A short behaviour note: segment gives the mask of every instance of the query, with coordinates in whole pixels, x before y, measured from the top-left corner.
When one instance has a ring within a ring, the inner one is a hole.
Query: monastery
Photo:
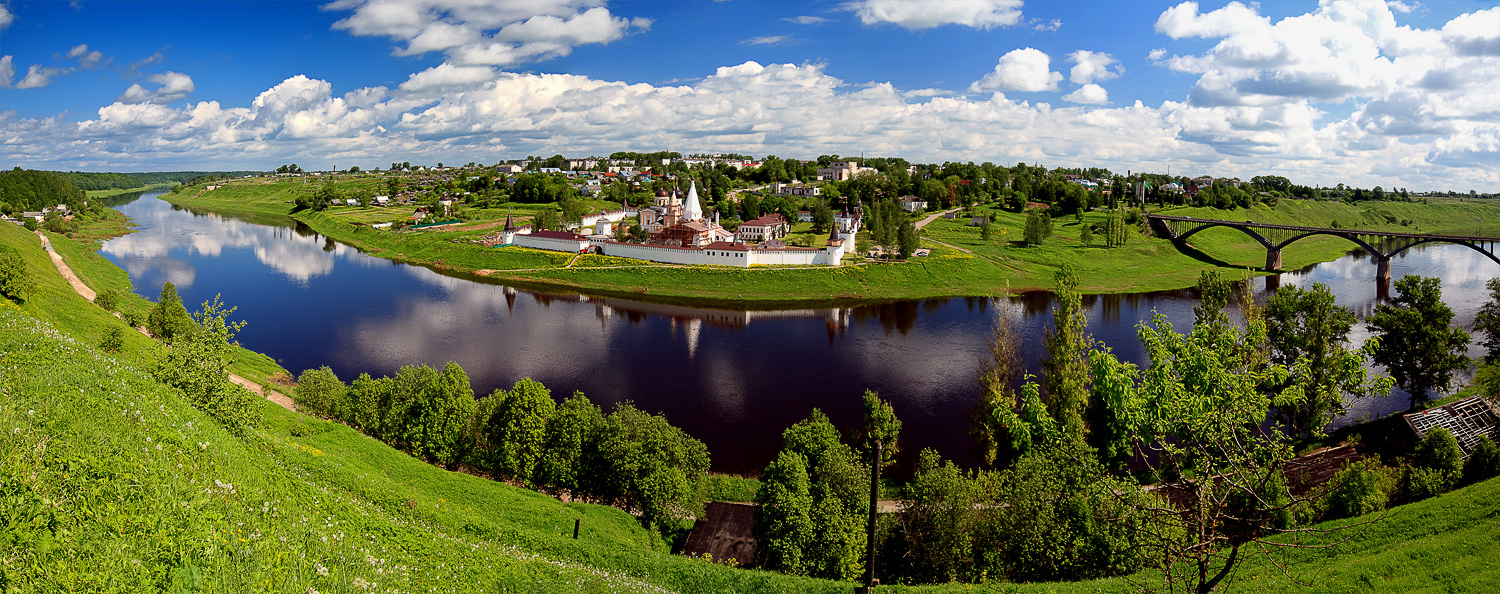
[[[584,218],[595,223],[595,234],[584,235],[569,231],[532,231],[530,227],[516,227],[509,215],[497,246],[515,246],[576,253],[598,253],[612,256],[679,264],[699,264],[747,267],[754,265],[838,265],[845,253],[854,252],[859,223],[858,218],[844,217],[835,221],[825,245],[821,248],[793,247],[773,238],[757,245],[736,240],[736,235],[719,225],[716,213],[713,221],[706,218],[693,183],[684,200],[675,193],[659,192],[652,206],[635,209],[623,205],[621,210],[595,214]],[[615,242],[611,226],[624,219],[630,210],[635,210],[641,227],[650,235],[645,243]]]

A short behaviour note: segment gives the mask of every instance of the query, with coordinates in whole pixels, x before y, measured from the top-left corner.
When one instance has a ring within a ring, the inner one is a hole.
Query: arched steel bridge
[[[1152,214],[1146,215],[1153,229],[1159,236],[1171,239],[1179,245],[1198,232],[1215,227],[1224,227],[1238,230],[1253,238],[1267,248],[1266,270],[1281,270],[1281,249],[1294,242],[1314,235],[1324,235],[1344,238],[1369,252],[1378,264],[1377,278],[1383,280],[1390,279],[1389,262],[1391,258],[1415,246],[1430,243],[1448,243],[1462,245],[1477,251],[1499,264],[1496,248],[1500,243],[1500,238],[1408,233],[1381,231],[1342,229],[1210,219]]]

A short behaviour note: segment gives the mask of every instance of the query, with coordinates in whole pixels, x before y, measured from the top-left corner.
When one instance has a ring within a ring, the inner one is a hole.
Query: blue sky
[[[309,168],[388,165],[391,161],[492,163],[533,154],[603,155],[616,150],[726,151],[808,158],[830,153],[902,156],[915,161],[1025,162],[1244,177],[1277,173],[1305,183],[1500,191],[1500,8],[1481,2],[1340,1],[1244,4],[1237,2],[1024,2],[1020,0],[859,0],[848,2],[522,0],[337,0],[332,3],[43,1],[0,2],[0,165],[79,170],[254,169],[295,162]]]

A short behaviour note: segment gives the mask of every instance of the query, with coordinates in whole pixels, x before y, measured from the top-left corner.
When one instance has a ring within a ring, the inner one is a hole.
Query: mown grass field
[[[517,204],[473,212],[480,220],[457,226],[414,232],[384,232],[355,224],[409,216],[409,208],[337,207],[321,213],[291,212],[296,195],[314,189],[296,182],[256,180],[235,183],[210,192],[194,187],[164,197],[175,203],[219,212],[295,217],[322,233],[376,255],[461,273],[483,272],[503,282],[664,301],[699,302],[765,307],[812,301],[875,300],[986,295],[1050,288],[1056,270],[1066,262],[1079,270],[1081,289],[1092,294],[1176,289],[1193,285],[1203,270],[1260,268],[1265,262],[1265,249],[1242,232],[1218,228],[1194,235],[1186,252],[1167,240],[1145,236],[1136,228],[1125,246],[1107,249],[1097,237],[1087,246],[1080,241],[1081,225],[1071,216],[1054,220],[1055,234],[1040,247],[1021,246],[1026,216],[979,205],[976,213],[997,216],[989,241],[964,217],[936,220],[922,231],[923,243],[933,254],[904,263],[863,262],[849,257],[840,269],[810,269],[659,266],[624,270],[585,262],[563,269],[569,259],[510,249],[489,250],[464,243],[491,233],[508,210],[525,219],[542,206]],[[1283,199],[1274,207],[1260,205],[1247,209],[1174,208],[1162,212],[1196,217],[1298,224],[1339,224],[1345,228],[1382,229],[1422,232],[1473,233],[1475,220],[1500,220],[1500,204],[1438,200],[1431,203],[1363,203],[1358,205]],[[1355,247],[1344,240],[1314,236],[1282,250],[1285,270],[1336,259]],[[1106,214],[1092,211],[1083,218],[1086,223],[1102,222]],[[377,183],[372,178],[339,183],[353,185]],[[594,201],[592,207],[613,207],[610,203]]]

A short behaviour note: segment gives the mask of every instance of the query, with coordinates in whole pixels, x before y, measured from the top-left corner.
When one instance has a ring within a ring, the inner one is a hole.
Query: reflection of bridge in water
[[[1267,247],[1266,271],[1278,271],[1282,268],[1281,249],[1294,242],[1311,236],[1324,235],[1346,239],[1368,252],[1377,264],[1377,280],[1383,283],[1390,280],[1390,259],[1411,248],[1428,243],[1448,243],[1462,245],[1478,251],[1500,265],[1495,248],[1500,242],[1499,238],[1326,228],[1185,217],[1149,214],[1148,219],[1153,229],[1158,235],[1172,240],[1181,247],[1189,237],[1208,228],[1223,227],[1239,230]]]

